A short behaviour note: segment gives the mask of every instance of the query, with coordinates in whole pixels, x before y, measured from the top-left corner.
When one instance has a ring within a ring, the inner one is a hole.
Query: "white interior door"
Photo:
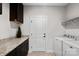
[[[35,17],[30,17],[30,35],[31,33],[30,38],[30,47],[29,48],[33,51],[45,51],[46,47],[46,35],[47,31],[46,33],[47,26],[46,28],[47,21],[47,17],[45,16],[33,16]]]

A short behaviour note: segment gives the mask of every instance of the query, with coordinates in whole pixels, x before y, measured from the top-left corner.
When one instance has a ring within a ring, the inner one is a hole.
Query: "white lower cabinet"
[[[54,47],[55,51],[54,49],[56,56],[79,56],[79,48],[77,48],[70,44],[65,42],[65,41],[57,39],[55,39],[55,49]]]
[[[62,48],[63,50],[62,45],[63,44],[61,40],[57,39],[55,39],[55,52],[56,56],[62,56],[63,53],[62,50],[63,52]]]
[[[63,43],[63,56],[79,56],[79,49],[68,44],[64,42]]]

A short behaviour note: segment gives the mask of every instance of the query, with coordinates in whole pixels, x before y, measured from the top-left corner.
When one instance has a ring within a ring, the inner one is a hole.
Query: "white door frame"
[[[30,19],[32,17],[46,17],[47,19],[47,16],[31,16],[29,17],[30,22],[32,22]],[[46,39],[48,38],[43,38],[45,41],[45,52],[46,50]],[[30,26],[30,30],[29,34],[30,32],[30,38],[32,34],[31,33],[31,28]],[[29,50],[32,51],[31,48],[33,47],[29,46]],[[30,44],[30,40],[29,38],[29,42]],[[30,25],[31,27],[31,24]],[[46,31],[47,33],[47,30]]]

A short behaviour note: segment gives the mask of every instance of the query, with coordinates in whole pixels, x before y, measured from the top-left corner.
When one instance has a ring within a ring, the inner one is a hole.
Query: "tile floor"
[[[50,52],[40,51],[34,51],[29,53],[28,52],[28,56],[55,56],[55,54]]]

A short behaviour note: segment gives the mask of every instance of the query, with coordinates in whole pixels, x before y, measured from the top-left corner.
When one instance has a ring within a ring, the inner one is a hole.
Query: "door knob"
[[[47,37],[45,35],[42,37]]]
[[[45,34],[44,32],[43,37],[46,37],[46,33]]]

